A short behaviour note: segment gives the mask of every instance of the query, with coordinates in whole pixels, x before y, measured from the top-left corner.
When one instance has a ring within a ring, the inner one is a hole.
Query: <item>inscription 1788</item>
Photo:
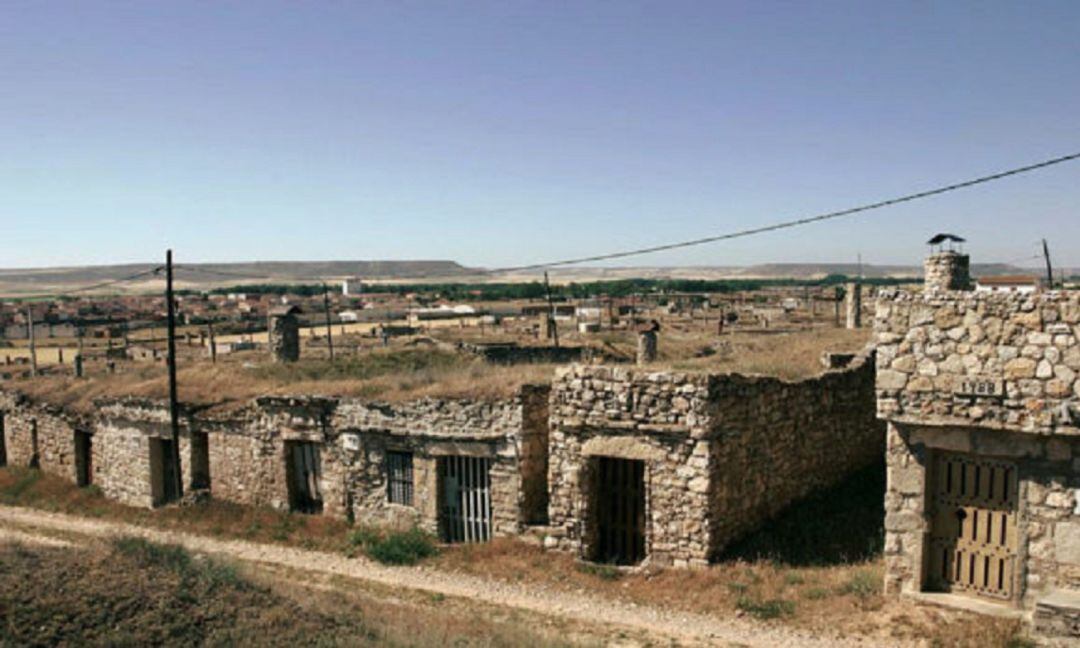
[[[1004,395],[1004,385],[1002,380],[982,377],[966,377],[957,382],[954,389],[954,393],[965,396],[1000,397]]]

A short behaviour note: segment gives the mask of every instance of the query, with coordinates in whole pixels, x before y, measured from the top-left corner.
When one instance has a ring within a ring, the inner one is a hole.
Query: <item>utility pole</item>
[[[169,249],[166,256],[166,290],[167,312],[167,343],[170,421],[172,436],[172,459],[176,493],[177,498],[182,497],[182,478],[180,461],[179,440],[180,435],[177,390],[175,336],[175,303],[173,291],[173,277],[172,250]]]
[[[323,281],[324,295],[324,306],[325,322],[327,337],[329,355],[329,359],[332,363],[334,359],[334,353],[332,335],[331,319],[329,297],[327,284]]]
[[[75,375],[78,379],[83,377],[84,349],[84,338],[85,332],[83,324],[81,322],[77,329],[78,351],[75,362]]]
[[[553,334],[555,348],[559,348],[559,342],[557,325],[555,317],[555,309],[549,285],[548,272],[544,271],[544,280],[545,290],[549,308],[549,317],[550,317]]]
[[[35,377],[38,375],[38,367],[36,350],[34,326],[33,313],[32,305],[28,304],[27,308],[28,328],[28,333],[29,347],[31,359],[31,375]]]
[[[1054,284],[1052,270],[1051,262],[1046,239],[1042,239],[1043,254],[1045,260],[1048,284],[1048,289],[1053,289]]]

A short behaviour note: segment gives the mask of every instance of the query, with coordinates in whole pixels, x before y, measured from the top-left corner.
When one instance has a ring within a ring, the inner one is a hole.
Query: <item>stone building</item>
[[[182,494],[201,490],[222,501],[367,521],[421,527],[449,541],[480,541],[521,532],[525,526],[547,521],[548,387],[524,385],[513,398],[491,401],[428,398],[404,403],[383,403],[317,396],[261,397],[235,409],[220,411],[184,406],[180,418],[179,452]],[[172,450],[173,441],[167,402],[132,398],[95,401],[94,416],[76,416],[51,406],[35,404],[14,393],[0,392],[0,463],[37,467],[81,485],[97,484],[108,497],[133,506],[156,507],[178,500]]]
[[[182,493],[178,492],[173,453],[173,437],[167,403],[147,399],[125,398],[100,400],[95,403],[97,414],[92,428],[94,441],[92,460],[98,469],[96,482],[107,496],[129,505],[151,507],[160,506],[178,500],[184,493],[210,488],[207,437],[194,423],[194,413],[181,405],[179,446]]]
[[[92,422],[85,417],[79,416],[50,405],[32,403],[17,393],[0,391],[0,465],[32,467],[60,476],[79,485],[93,484],[101,469],[92,462]]]
[[[948,260],[949,269],[931,277],[926,292],[882,291],[877,300],[875,331],[878,347],[877,393],[879,417],[887,422],[886,591],[995,612],[1033,617],[1038,630],[1048,635],[1080,636],[1080,383],[1080,297],[1077,293],[995,294],[951,289],[968,286],[966,257]]]
[[[549,454],[550,524],[545,544],[574,551],[586,559],[619,564],[670,563],[679,566],[703,565],[717,558],[727,545],[803,497],[834,484],[852,472],[881,459],[884,431],[874,416],[874,360],[867,350],[845,368],[798,382],[755,376],[654,372],[608,367],[577,366],[559,370],[552,387]]]

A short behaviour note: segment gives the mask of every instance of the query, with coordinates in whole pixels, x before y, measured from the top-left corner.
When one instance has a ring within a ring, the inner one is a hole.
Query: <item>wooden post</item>
[[[1048,285],[1047,286],[1047,290],[1052,290],[1054,285],[1051,262],[1046,239],[1042,239],[1042,245],[1046,268]]]
[[[31,361],[31,375],[36,377],[38,374],[38,367],[36,349],[33,314],[32,305],[27,305],[28,327],[28,336]]]
[[[212,321],[207,323],[208,329],[208,334],[210,353],[212,364],[216,364],[216,344],[214,330]]]
[[[84,328],[80,325],[77,329],[78,350],[75,363],[75,376],[79,378],[83,377],[84,339]]]
[[[325,282],[323,283],[324,293],[324,309],[326,330],[329,355],[329,359],[332,363],[334,359],[334,353],[332,335],[332,331],[328,288]]]
[[[555,349],[559,347],[559,342],[557,324],[555,317],[555,308],[551,294],[547,270],[544,273],[544,278],[545,290],[549,308],[550,325],[551,323]]]
[[[166,256],[166,290],[167,312],[167,338],[170,422],[172,435],[172,459],[175,478],[176,493],[178,498],[183,495],[183,482],[181,470],[179,445],[180,437],[176,371],[175,326],[175,304],[173,290],[173,279],[172,250],[169,249]]]

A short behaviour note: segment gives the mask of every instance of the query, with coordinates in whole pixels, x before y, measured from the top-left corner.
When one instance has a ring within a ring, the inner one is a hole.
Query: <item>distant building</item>
[[[346,278],[341,281],[341,291],[343,296],[355,295],[363,293],[363,286],[361,278]]]
[[[1041,283],[1037,276],[1027,275],[1002,275],[976,278],[975,292],[999,292],[1032,293],[1040,289]]]

